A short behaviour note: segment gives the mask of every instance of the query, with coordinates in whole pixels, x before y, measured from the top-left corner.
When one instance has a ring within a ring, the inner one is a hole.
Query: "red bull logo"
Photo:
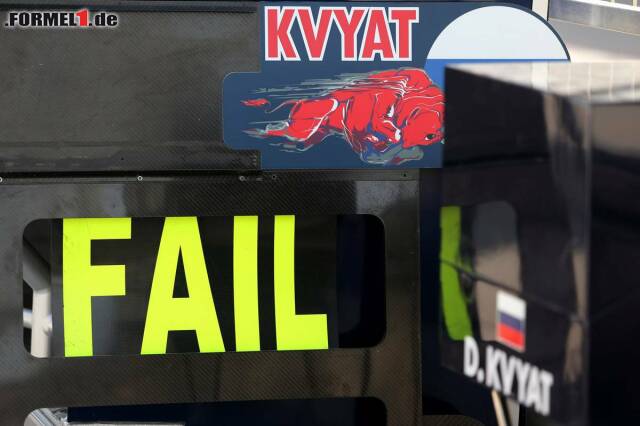
[[[420,147],[442,142],[444,138],[443,130],[444,120],[444,94],[422,69],[399,69],[349,77],[338,81],[324,81],[323,86],[331,87],[312,97],[287,99],[267,113],[273,113],[290,106],[289,118],[270,122],[265,128],[246,129],[245,133],[258,138],[268,138],[286,150],[295,151],[305,151],[321,143],[331,136],[337,136],[343,139],[362,160],[374,164],[400,164],[406,161],[421,159],[423,154]],[[241,101],[247,107],[267,107],[272,104],[268,99],[260,98]]]
[[[314,17],[310,6],[266,6],[264,10],[264,23],[265,61],[301,61],[300,51],[292,36],[292,30],[296,23],[300,31],[308,59],[312,61],[322,61],[331,31],[339,31],[340,35],[342,56],[342,61],[373,61],[377,56],[383,61],[405,61],[412,60],[412,26],[419,22],[419,7],[350,7],[320,7],[318,14]]]

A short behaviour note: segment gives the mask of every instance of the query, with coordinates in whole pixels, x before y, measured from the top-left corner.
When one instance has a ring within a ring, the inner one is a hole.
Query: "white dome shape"
[[[428,54],[426,59],[448,59],[489,60],[494,59],[507,60],[511,59],[542,60],[565,60],[569,58],[561,41],[547,23],[532,13],[518,8],[505,6],[488,6],[473,10],[457,18],[444,29],[437,38]]]

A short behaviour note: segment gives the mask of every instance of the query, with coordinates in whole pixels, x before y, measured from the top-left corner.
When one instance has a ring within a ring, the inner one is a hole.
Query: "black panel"
[[[214,2],[187,5],[159,13],[160,4],[150,8],[155,2],[132,2],[128,7],[119,7],[119,25],[116,29],[51,31],[1,29],[0,55],[4,65],[0,70],[0,148],[2,152],[0,172],[51,171],[114,171],[254,169],[260,165],[256,153],[233,152],[222,144],[222,81],[229,72],[257,71],[259,66],[258,24],[256,3]],[[6,22],[6,12],[0,12],[0,22]]]
[[[4,237],[0,241],[0,268],[3,272],[0,282],[0,393],[3,397],[0,424],[21,424],[28,413],[38,407],[69,406],[133,405],[222,401],[359,397],[374,397],[384,402],[389,425],[417,425],[421,422],[420,373],[420,349],[418,243],[418,172],[373,172],[271,172],[263,176],[145,177],[141,182],[134,178],[35,179],[5,178],[0,186],[0,231]],[[296,214],[306,215],[371,214],[380,217],[386,228],[385,281],[387,333],[382,343],[373,348],[314,351],[195,354],[35,359],[25,351],[22,340],[22,257],[20,247],[25,226],[36,219],[59,217],[146,217],[191,216],[208,216]]]
[[[636,269],[640,253],[640,149],[638,144],[640,104],[637,88],[640,66],[633,63],[599,64],[540,63],[534,64],[462,65],[448,71],[447,84],[455,83],[455,88],[447,92],[448,105],[443,204],[456,207],[461,215],[459,259],[441,266],[456,269],[466,299],[463,304],[472,321],[474,338],[496,346],[491,323],[496,321],[496,308],[486,294],[506,291],[526,302],[526,338],[530,343],[515,356],[551,371],[555,377],[551,403],[551,420],[530,409],[526,418],[534,424],[554,424],[555,419],[566,425],[638,423],[637,394],[640,321],[637,312],[640,307]],[[506,239],[496,239],[508,221],[495,212],[482,224],[492,239],[479,239],[474,223],[478,223],[482,207],[496,202],[509,204],[513,210],[515,235]],[[443,325],[443,362],[459,367],[462,343]]]

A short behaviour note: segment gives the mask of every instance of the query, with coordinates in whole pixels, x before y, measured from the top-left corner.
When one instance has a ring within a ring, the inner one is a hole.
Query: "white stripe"
[[[497,291],[497,308],[498,312],[502,312],[522,321],[526,320],[525,319],[526,313],[526,303],[521,299],[508,293],[501,291]]]
[[[549,0],[533,0],[532,5],[532,10],[543,18],[543,19],[548,20]]]
[[[492,390],[491,395],[497,422],[499,426],[507,426],[506,418],[504,412],[503,408],[502,403],[498,394],[495,390]]]

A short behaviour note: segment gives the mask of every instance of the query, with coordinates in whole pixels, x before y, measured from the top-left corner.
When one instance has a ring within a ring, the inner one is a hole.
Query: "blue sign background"
[[[381,61],[377,55],[375,61],[345,62],[341,60],[340,34],[336,27],[331,28],[323,61],[308,61],[306,54],[301,31],[295,23],[292,28],[292,37],[300,53],[301,61],[262,61],[262,71],[258,73],[232,73],[225,78],[223,107],[224,121],[224,142],[235,149],[249,149],[261,151],[262,168],[268,169],[341,168],[434,168],[442,165],[443,142],[421,147],[424,155],[422,159],[407,161],[398,165],[371,164],[365,161],[338,135],[329,136],[322,142],[304,151],[284,150],[274,138],[256,138],[244,133],[246,129],[264,127],[266,122],[287,119],[291,107],[285,107],[268,115],[266,111],[277,106],[279,102],[274,102],[267,108],[254,108],[243,105],[241,101],[269,96],[255,93],[263,89],[280,88],[298,85],[303,82],[315,79],[336,79],[342,74],[365,73],[410,67],[425,69],[436,85],[444,89],[444,67],[451,62],[461,62],[461,60],[427,60],[427,55],[437,37],[455,19],[472,10],[497,4],[476,2],[472,3],[362,3],[358,2],[356,6],[419,7],[419,22],[413,25],[412,32],[413,43],[412,47],[413,59],[409,61]],[[351,3],[296,3],[277,3],[293,6],[310,6],[314,17],[318,15],[320,6],[355,5]],[[358,36],[358,47],[362,40],[364,31],[360,29]],[[261,31],[261,44],[264,50],[264,31]],[[263,8],[261,8],[261,22],[264,22]],[[524,10],[517,6],[502,5]],[[272,7],[276,3],[267,3]]]

